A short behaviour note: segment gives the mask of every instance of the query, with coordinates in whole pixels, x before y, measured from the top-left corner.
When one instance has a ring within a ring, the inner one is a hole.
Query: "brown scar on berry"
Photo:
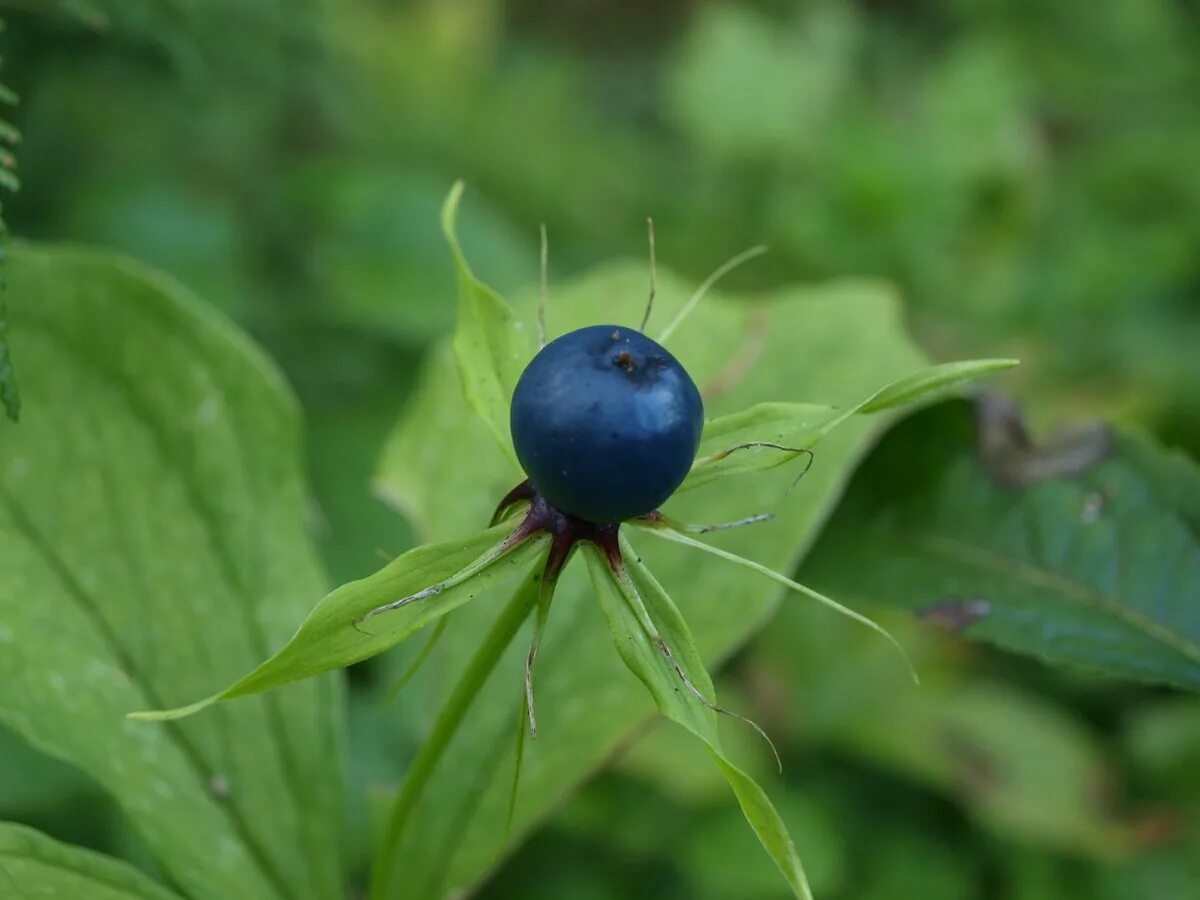
[[[634,371],[635,367],[635,362],[631,353],[627,350],[622,350],[613,360],[614,364],[628,372]]]

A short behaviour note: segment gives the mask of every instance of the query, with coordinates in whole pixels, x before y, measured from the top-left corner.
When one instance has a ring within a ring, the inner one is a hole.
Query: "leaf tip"
[[[465,189],[465,182],[459,178],[452,186],[443,204],[441,215],[441,227],[444,235],[453,248],[457,248],[458,244],[456,229],[456,223],[460,202]]]

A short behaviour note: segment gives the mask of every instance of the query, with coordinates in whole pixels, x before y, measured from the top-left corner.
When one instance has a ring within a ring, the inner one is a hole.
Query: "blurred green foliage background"
[[[1200,454],[1200,6],[1193,0],[955,0],[743,3],[438,0],[404,3],[302,0],[5,0],[5,78],[19,95],[21,189],[4,211],[20,237],[111,246],[173,274],[247,328],[283,366],[306,408],[316,530],[333,580],[362,576],[413,540],[401,518],[370,495],[370,473],[428,346],[453,325],[453,276],[436,220],[448,184],[462,176],[474,189],[460,229],[476,270],[503,293],[536,280],[538,223],[550,229],[552,281],[617,256],[644,256],[643,217],[655,216],[661,261],[696,282],[741,248],[765,242],[772,252],[729,278],[744,291],[844,274],[883,276],[901,286],[912,330],[933,357],[1018,355],[1026,362],[1013,384],[1038,423],[1098,415],[1137,423]],[[928,675],[922,692],[898,683],[881,649],[829,617],[792,606],[730,665],[724,687],[781,739],[788,775],[771,787],[823,898],[887,899],[1200,898],[1200,705],[1169,693],[1060,673],[897,622]],[[770,899],[783,887],[719,785],[695,776],[686,744],[663,724],[565,807],[483,889],[483,897]],[[0,742],[0,815],[138,859],[139,851],[78,776],[6,738]],[[381,684],[359,671],[354,749],[355,782],[380,787],[394,782],[421,731],[421,722],[382,723],[371,701]]]

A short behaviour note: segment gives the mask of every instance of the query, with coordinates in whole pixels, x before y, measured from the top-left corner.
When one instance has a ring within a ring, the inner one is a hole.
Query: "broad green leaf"
[[[812,606],[785,604],[768,631],[756,640],[754,657],[764,680],[780,686],[777,727],[815,753],[855,754],[872,768],[889,770],[957,803],[978,825],[1003,839],[1101,859],[1131,846],[1135,836],[1127,809],[1112,804],[1094,786],[1119,778],[1094,726],[1079,713],[1014,684],[1003,684],[982,676],[954,637],[928,628],[897,610],[882,611],[887,623],[914,654],[922,676],[921,687],[896,679],[894,655],[888,647],[852,623]]]
[[[973,637],[1053,662],[1080,666],[1121,677],[1200,690],[1200,509],[1195,505],[1200,476],[1195,466],[1139,438],[1118,434],[1110,458],[1073,475],[1038,480],[1019,487],[1003,486],[986,472],[975,449],[978,438],[966,403],[937,406],[900,425],[868,460],[802,574],[806,581],[845,599],[903,606]],[[1012,429],[1012,422],[991,426]]]
[[[51,900],[179,900],[179,895],[156,883],[129,865],[98,853],[61,843],[22,825],[0,822],[0,895],[13,900],[44,898]]]
[[[247,340],[171,281],[109,255],[67,249],[15,248],[6,267],[13,313],[12,343],[23,364],[25,413],[19,426],[0,421],[0,720],[40,751],[72,763],[110,793],[173,883],[195,900],[325,900],[340,895],[340,681],[324,678],[181,725],[149,725],[126,720],[128,711],[188,702],[241,675],[284,641],[324,588],[305,529],[306,495],[299,467],[299,429],[294,401],[277,373]]]
[[[473,886],[580,781],[606,762],[654,711],[654,703],[615,652],[590,585],[577,560],[563,573],[539,655],[535,680],[539,739],[527,744],[512,830],[505,833],[512,784],[513,728],[519,714],[526,637],[519,637],[450,745],[447,763],[434,773],[413,816],[422,828],[407,831],[396,865],[408,874],[408,898],[441,897],[451,888]],[[849,280],[810,289],[787,289],[764,299],[768,339],[756,366],[708,407],[716,417],[765,401],[851,404],[883,384],[923,366],[920,355],[905,338],[896,303],[886,286]],[[450,353],[444,346],[431,354],[411,404],[382,456],[376,489],[413,518],[418,531],[435,541],[474,532],[518,478],[500,454],[492,452],[489,432],[465,403]],[[777,471],[712,485],[672,499],[665,510],[682,521],[724,521],[775,509],[776,521],[716,536],[716,545],[787,572],[840,492],[855,460],[869,446],[872,426],[885,424],[886,417],[856,417],[828,437],[810,473],[785,500],[793,473]],[[647,540],[641,550],[652,573],[678,601],[703,660],[711,666],[736,648],[769,618],[781,594],[769,581],[685,548]],[[645,264],[609,266],[551,291],[549,319],[555,334],[604,319],[637,324],[645,301]],[[756,334],[747,305],[711,294],[671,337],[671,348],[702,386],[717,376]],[[497,615],[494,604],[471,603],[456,611],[436,652],[396,702],[438,704],[449,690],[441,673],[462,671]],[[694,288],[660,269],[654,323],[671,321]],[[518,308],[530,315],[537,298],[532,293]],[[898,681],[905,677],[894,659],[888,659]]]
[[[454,575],[499,543],[513,526],[503,525],[460,540],[421,546],[409,551],[369,577],[339,587],[320,601],[284,648],[225,689],[202,700],[175,709],[135,713],[135,718],[148,721],[171,720],[189,716],[219,701],[267,691],[376,656],[470,600],[543,551],[549,539],[541,536],[531,539],[473,577],[413,604],[360,622],[363,617],[385,604],[413,595]]]
[[[796,896],[810,900],[812,896],[798,855],[782,821],[761,787],[729,759],[722,748],[712,705],[718,702],[710,679],[684,619],[664,589],[637,558],[628,542],[621,542],[632,580],[621,591],[599,549],[588,547],[587,560],[592,582],[610,629],[616,649],[627,666],[653,696],[660,712],[702,739],[732,789],[747,820]],[[704,703],[685,685],[673,665],[678,665],[694,688],[704,695]],[[656,645],[661,639],[670,650],[674,663]]]
[[[836,741],[877,764],[892,768],[958,800],[978,822],[1006,838],[1099,858],[1110,858],[1133,847],[1132,826],[1119,822],[1094,787],[1108,776],[1100,743],[1072,713],[1010,687],[980,681],[934,685],[927,690],[892,691],[847,717]]]
[[[463,389],[471,405],[485,421],[503,450],[517,464],[511,441],[509,414],[511,397],[519,376],[531,357],[529,337],[524,325],[504,300],[494,291],[474,276],[459,244],[456,229],[458,207],[463,191],[463,183],[458,181],[447,198],[442,211],[442,229],[454,256],[458,289],[458,312],[453,344]]]
[[[855,415],[875,413],[930,400],[966,382],[985,374],[1016,366],[1016,360],[974,360],[942,364],[926,368],[891,383],[856,404],[844,409],[810,404],[767,402],[706,422],[696,462],[680,490],[689,490],[725,476],[760,471],[782,465],[811,450],[821,439]]]

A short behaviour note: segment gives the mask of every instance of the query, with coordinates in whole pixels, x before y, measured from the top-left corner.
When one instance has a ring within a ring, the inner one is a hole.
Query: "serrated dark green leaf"
[[[22,825],[0,822],[0,896],[14,900],[42,898],[46,900],[180,900],[179,895],[156,883],[129,865],[98,853],[61,843]]]
[[[17,247],[6,264],[15,321],[11,337],[27,374],[21,425],[0,422],[0,720],[42,752],[71,762],[110,793],[165,873],[194,900],[327,900],[341,895],[340,839],[339,681],[324,678],[184,724],[152,725],[127,721],[129,710],[182,703],[238,676],[283,642],[323,589],[324,580],[305,530],[307,499],[300,468],[298,415],[280,375],[246,339],[175,283],[112,255],[73,250]]]
[[[1200,477],[1194,465],[1153,445],[1147,439],[1118,434],[1110,458],[1072,476],[1044,479],[1019,487],[1003,486],[986,472],[976,450],[976,435],[969,405],[955,402],[929,410],[897,426],[865,464],[802,572],[802,578],[838,596],[876,604],[901,605],[966,635],[1056,663],[1080,666],[1116,676],[1200,690],[1200,514],[1195,505]]]

